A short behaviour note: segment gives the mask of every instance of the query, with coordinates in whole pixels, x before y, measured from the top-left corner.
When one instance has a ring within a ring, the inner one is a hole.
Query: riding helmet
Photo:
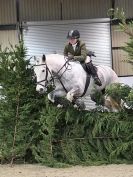
[[[74,38],[72,39],[76,39],[80,38],[80,34],[78,30],[70,30],[67,35],[68,40],[69,39]]]

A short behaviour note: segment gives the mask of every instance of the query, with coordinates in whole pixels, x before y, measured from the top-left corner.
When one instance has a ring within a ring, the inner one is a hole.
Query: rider
[[[80,34],[78,30],[70,30],[68,33],[67,37],[68,41],[68,42],[65,47],[64,50],[64,56],[68,58],[69,60],[73,60],[78,61],[82,64],[86,62],[85,61],[87,57],[88,52],[86,48],[85,43],[84,43],[79,40],[80,36]],[[92,76],[94,79],[95,84],[99,85],[100,86],[102,85],[100,79],[98,77],[96,67],[92,64],[91,60],[90,62],[86,63],[87,72],[92,75]]]

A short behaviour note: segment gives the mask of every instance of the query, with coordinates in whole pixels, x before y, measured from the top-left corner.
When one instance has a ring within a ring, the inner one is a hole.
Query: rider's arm
[[[87,50],[85,44],[86,43],[82,43],[80,46],[81,51],[81,55],[77,56],[74,56],[74,60],[81,62],[85,62],[87,55]]]
[[[68,45],[66,45],[64,49],[64,56],[68,56]]]
[[[67,57],[68,60],[73,60],[74,56],[72,53],[73,53],[73,52],[70,46],[69,45],[69,44],[65,46],[64,51],[64,56]]]

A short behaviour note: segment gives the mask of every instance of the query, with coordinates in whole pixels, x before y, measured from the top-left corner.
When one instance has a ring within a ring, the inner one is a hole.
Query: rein
[[[61,67],[59,71],[55,74],[57,79],[59,80],[62,86],[66,93],[68,92],[63,83],[61,80],[61,78],[66,71],[68,70],[68,66],[71,64],[67,63],[70,61],[66,60],[65,64]],[[65,69],[63,73],[59,76],[59,72],[65,67]],[[65,65],[68,64],[67,66]]]
[[[69,64],[68,61],[69,63],[68,59],[63,66],[59,69],[57,73],[52,73],[49,69],[46,63],[45,64],[41,64],[35,65],[33,66],[42,66],[42,65],[46,66],[46,74],[45,79],[42,80],[36,83],[38,85],[40,85],[44,87],[47,87],[48,82],[47,77],[48,77],[48,73],[50,73],[51,77],[51,80],[49,80],[53,82],[53,86],[54,84],[54,79],[58,79],[66,93],[68,92],[63,83],[61,80],[61,79],[63,75],[68,69]],[[65,66],[65,69],[63,73],[59,76],[60,71],[64,68]],[[45,85],[42,84],[42,82],[44,82],[45,80]],[[67,67],[66,65],[67,63]]]

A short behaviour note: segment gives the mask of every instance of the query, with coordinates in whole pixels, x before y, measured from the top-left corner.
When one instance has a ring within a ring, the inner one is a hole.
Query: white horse
[[[50,81],[54,81],[55,89],[51,92],[48,95],[48,99],[52,102],[54,103],[56,97],[66,97],[70,102],[74,102],[79,105],[78,98],[85,96],[90,95],[91,95],[96,91],[101,91],[104,89],[110,84],[118,82],[118,78],[115,72],[109,67],[102,65],[97,66],[97,69],[98,75],[102,83],[102,86],[99,86],[94,83],[94,79],[90,75],[90,78],[89,83],[87,80],[87,74],[80,63],[79,62],[67,61],[64,57],[63,55],[55,54],[51,54],[47,55],[43,55],[42,59],[36,61],[36,66],[35,64],[34,69],[37,79],[37,83],[36,90],[41,93],[43,93],[47,91],[47,87],[50,82]],[[88,82],[88,87],[86,86],[86,82]]]

